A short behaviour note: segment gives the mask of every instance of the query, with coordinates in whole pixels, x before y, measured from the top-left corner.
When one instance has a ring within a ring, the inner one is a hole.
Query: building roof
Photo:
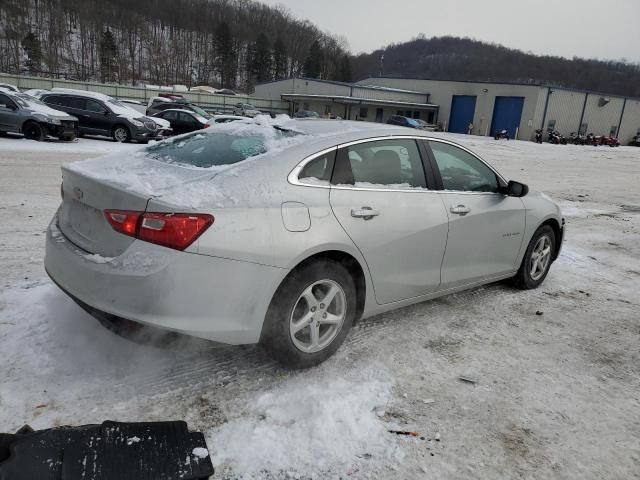
[[[435,109],[439,109],[438,105],[434,104],[411,102],[398,101],[390,100],[372,99],[350,96],[334,95],[312,94],[293,94],[285,93],[280,95],[282,100],[305,99],[315,100],[316,99],[329,100],[337,103],[354,104],[372,104],[394,106],[399,106],[423,108]]]
[[[259,83],[255,86],[265,85],[274,83],[290,81],[294,80],[309,81],[342,86],[352,88],[363,88],[375,90],[380,90],[401,93],[407,93],[423,95],[427,95],[427,92],[422,92],[397,88],[373,85],[368,85],[356,83],[351,83],[327,80],[307,77],[288,77],[290,78]]]

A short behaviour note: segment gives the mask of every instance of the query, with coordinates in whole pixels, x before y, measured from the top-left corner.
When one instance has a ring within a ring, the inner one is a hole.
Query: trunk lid
[[[105,257],[116,257],[123,253],[136,239],[117,232],[113,229],[104,216],[105,209],[145,212],[149,200],[163,191],[177,187],[195,178],[203,176],[202,171],[186,169],[173,165],[160,163],[134,154],[133,158],[129,157],[126,163],[111,160],[109,156],[62,166],[64,198],[58,220],[58,227],[65,236],[82,250]]]

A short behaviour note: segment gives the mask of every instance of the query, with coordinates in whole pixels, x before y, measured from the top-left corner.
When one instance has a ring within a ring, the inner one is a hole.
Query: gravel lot
[[[568,224],[564,250],[541,289],[524,293],[501,283],[432,301],[361,322],[335,357],[313,370],[293,374],[273,363],[254,346],[214,348],[206,342],[189,339],[165,349],[132,344],[102,329],[49,282],[42,267],[44,231],[59,202],[60,165],[120,148],[123,155],[134,146],[84,139],[70,146],[0,137],[0,358],[0,431],[13,431],[27,423],[38,429],[61,424],[99,423],[107,419],[126,421],[181,419],[206,433],[219,478],[268,478],[637,479],[640,474],[640,149],[541,145],[451,135],[472,148],[508,176],[549,194],[562,205]],[[395,435],[387,430],[417,431],[418,436]]]

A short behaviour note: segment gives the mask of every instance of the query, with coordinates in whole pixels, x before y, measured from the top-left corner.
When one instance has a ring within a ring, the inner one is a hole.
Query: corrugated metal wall
[[[636,134],[640,133],[640,100],[634,100],[628,99],[626,103],[624,115],[620,126],[619,141],[624,145],[628,145]]]
[[[354,86],[352,90],[352,96],[364,99],[373,99],[394,101],[398,102],[421,103],[427,103],[428,95],[419,93],[403,92],[393,91],[378,89],[371,89]]]
[[[79,82],[56,79],[49,79],[37,77],[16,76],[0,74],[0,82],[13,84],[23,90],[37,88],[37,89],[68,88],[103,93],[118,98],[146,101],[151,97],[156,96],[161,91],[142,88],[84,82]],[[257,98],[245,95],[230,96],[226,95],[213,95],[202,93],[186,93],[178,92],[190,102],[200,105],[207,109],[226,112],[231,111],[235,103],[251,103],[259,109],[277,112],[287,112],[288,104],[277,99],[264,98]]]
[[[580,118],[585,98],[585,94],[580,92],[575,92],[564,90],[560,90],[552,88],[549,98],[549,103],[545,123],[543,129],[546,135],[547,130],[551,124],[555,121],[555,129],[565,136],[569,136],[570,133],[579,131],[580,122]]]
[[[594,94],[589,94],[584,119],[584,123],[588,123],[588,132],[592,132],[598,135],[609,135],[611,130],[612,126],[616,126],[616,134],[618,129],[624,102],[624,98],[610,97]]]

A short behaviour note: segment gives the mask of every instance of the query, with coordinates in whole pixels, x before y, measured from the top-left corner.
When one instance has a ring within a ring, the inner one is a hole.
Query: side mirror
[[[507,186],[503,188],[502,193],[508,196],[517,197],[523,197],[527,195],[529,191],[529,187],[525,184],[516,181],[510,180]]]

